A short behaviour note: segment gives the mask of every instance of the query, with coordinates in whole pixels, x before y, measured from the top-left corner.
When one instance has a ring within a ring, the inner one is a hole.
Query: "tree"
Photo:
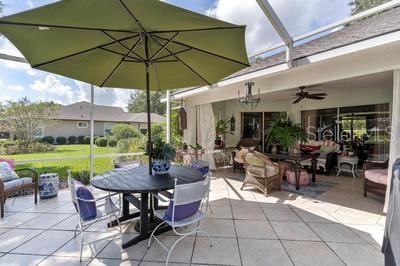
[[[28,151],[29,145],[33,143],[37,134],[42,128],[47,126],[52,122],[51,118],[54,117],[55,112],[58,110],[58,105],[52,102],[32,102],[27,98],[25,97],[15,101],[8,101],[4,104],[0,106],[0,120],[4,121],[5,130],[11,133],[13,136],[21,141],[21,147],[24,152]]]
[[[146,99],[146,92],[144,91],[138,91],[130,95],[130,99],[128,105],[128,111],[131,112],[135,113],[140,112],[147,112]],[[161,99],[165,97],[166,93],[164,92],[156,91],[150,93],[150,109],[152,113],[156,113],[162,115],[164,115],[166,111],[166,105],[165,103],[161,103]]]
[[[369,9],[382,4],[391,0],[350,0],[349,4],[351,7],[352,11],[352,15],[354,15],[361,12]]]

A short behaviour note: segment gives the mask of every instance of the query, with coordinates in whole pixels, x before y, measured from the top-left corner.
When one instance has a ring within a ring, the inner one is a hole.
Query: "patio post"
[[[166,97],[166,142],[169,143],[170,143],[171,135],[171,124],[170,115],[171,111],[170,98],[170,90],[167,90]]]
[[[94,85],[89,85],[91,86],[90,95],[90,157],[90,163],[89,161],[90,167],[90,179],[92,179],[94,175],[94,105]]]
[[[385,200],[384,211],[386,214],[388,206],[389,195],[391,184],[391,180],[392,166],[396,159],[400,157],[400,115],[399,117],[400,111],[400,69],[393,71],[393,94],[392,103],[391,110],[392,108],[391,121],[391,135],[390,144],[389,161],[387,187]]]

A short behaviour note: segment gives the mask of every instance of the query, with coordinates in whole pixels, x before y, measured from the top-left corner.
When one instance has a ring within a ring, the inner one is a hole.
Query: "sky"
[[[79,101],[89,101],[89,85],[84,83],[46,72],[30,68],[29,65],[4,60],[0,60],[0,101],[14,100],[25,96],[34,101],[53,101],[64,105]],[[162,0],[171,4],[236,24],[247,25],[246,34],[246,45],[249,55],[259,50],[282,42],[261,10],[255,0]],[[350,14],[349,0],[268,0],[291,35],[296,36],[349,16]],[[95,104],[118,106],[126,108],[132,90],[104,88],[95,88]],[[5,5],[2,16],[5,16],[54,2],[54,0],[1,0]],[[22,56],[18,50],[4,37],[0,38],[0,53]]]

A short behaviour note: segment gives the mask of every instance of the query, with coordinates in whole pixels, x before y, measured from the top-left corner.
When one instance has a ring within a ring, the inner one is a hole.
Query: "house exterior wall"
[[[57,120],[50,125],[44,129],[44,136],[62,137],[77,136],[90,136],[90,121],[85,121],[89,124],[87,128],[77,128],[77,122],[79,121],[73,120]],[[101,136],[105,135],[104,128],[105,130],[105,124],[118,124],[118,123],[99,121],[94,121],[94,135]],[[128,124],[139,130],[143,128],[147,128],[147,123],[130,123]]]

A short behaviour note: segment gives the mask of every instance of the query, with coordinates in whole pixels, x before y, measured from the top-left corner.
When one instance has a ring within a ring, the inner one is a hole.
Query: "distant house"
[[[38,132],[37,137],[50,136],[57,137],[61,136],[65,137],[74,136],[88,136],[90,133],[90,104],[87,102],[79,102],[69,105],[61,106],[54,118],[54,123],[42,129]],[[131,125],[139,130],[143,134],[147,134],[147,113],[135,113],[125,112],[122,108],[102,105],[94,105],[94,134],[100,136],[109,135],[114,124],[123,123]],[[154,123],[165,122],[165,118],[160,115],[152,113],[151,116],[151,122]]]

